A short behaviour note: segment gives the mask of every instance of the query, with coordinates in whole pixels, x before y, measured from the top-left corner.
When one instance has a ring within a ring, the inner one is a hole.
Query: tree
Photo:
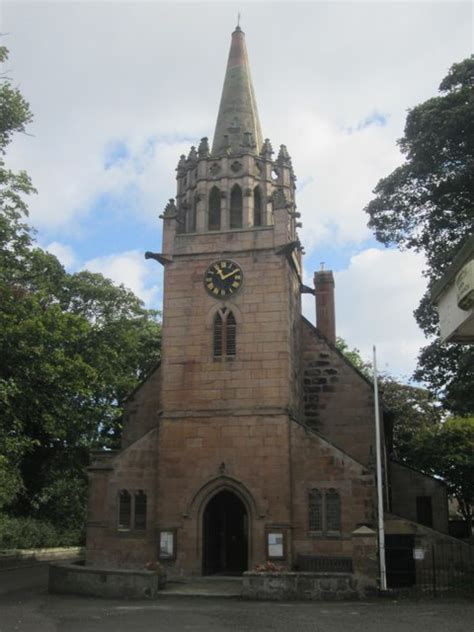
[[[418,466],[428,474],[441,477],[446,483],[448,491],[458,502],[460,511],[468,524],[470,534],[472,527],[472,515],[474,503],[474,416],[460,418],[452,417],[442,424],[431,429],[426,429],[417,438]]]
[[[69,275],[56,258],[35,246],[33,230],[26,224],[27,209],[26,196],[35,192],[25,172],[15,174],[6,167],[4,158],[7,146],[15,132],[23,132],[31,119],[28,104],[4,76],[0,81],[0,358],[0,509],[21,516],[33,516],[54,522],[59,528],[80,531],[84,523],[86,485],[85,468],[91,447],[116,447],[121,431],[122,401],[159,359],[161,331],[156,311],[146,309],[136,296],[122,286],[118,287],[101,275],[85,271]],[[7,51],[0,47],[0,61],[6,60]]]
[[[398,382],[389,375],[379,375],[379,388],[384,406],[389,409],[391,428],[385,428],[391,436],[393,455],[397,460],[427,474],[441,479],[446,483],[448,491],[458,502],[460,510],[470,529],[474,500],[474,417],[447,418],[440,401],[426,389]],[[364,361],[357,349],[350,350],[349,345],[342,339],[338,339],[336,344],[339,349],[355,367],[364,369],[370,378],[371,364]],[[440,367],[441,374],[448,370],[444,367]]]
[[[432,98],[410,110],[407,117],[404,135],[399,141],[400,149],[406,158],[405,162],[387,177],[380,180],[375,189],[376,197],[365,208],[370,217],[369,226],[373,229],[378,240],[387,245],[395,245],[424,252],[427,258],[429,277],[436,277],[449,265],[454,254],[465,239],[472,231],[474,222],[473,196],[474,192],[474,55],[453,66],[439,87],[442,96]]]
[[[387,246],[393,245],[425,253],[427,264],[425,273],[429,283],[428,291],[415,313],[418,323],[427,335],[437,334],[437,315],[429,299],[429,289],[449,265],[462,243],[474,231],[474,55],[458,63],[454,64],[439,86],[440,96],[432,98],[410,110],[407,117],[404,135],[398,142],[406,161],[388,176],[379,181],[374,191],[375,197],[364,210],[369,214],[369,226],[374,230],[376,238]],[[445,407],[453,411],[473,412],[472,397],[474,386],[472,371],[466,374],[464,367],[471,365],[474,358],[473,350],[461,345],[448,346],[440,353],[439,346],[435,343],[424,349],[420,355],[416,377],[423,380],[444,399]],[[449,355],[449,367],[442,360],[442,354],[446,351]]]
[[[392,448],[394,457],[399,461],[419,469],[418,451],[417,446],[418,439],[424,432],[440,427],[443,416],[440,402],[425,389],[410,385],[401,383],[387,375],[382,375],[379,380],[380,393],[384,404],[390,411],[391,420]]]

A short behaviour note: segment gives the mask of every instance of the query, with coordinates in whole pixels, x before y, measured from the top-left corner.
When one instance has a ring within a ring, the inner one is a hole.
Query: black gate
[[[386,535],[385,541],[386,553],[387,588],[402,588],[411,587],[416,584],[416,572],[414,556],[414,535]]]
[[[436,597],[449,596],[474,596],[474,547],[461,542],[449,539],[435,541],[429,544],[417,544],[414,535],[386,535],[386,553],[387,585],[389,589],[396,590],[419,596],[423,595]]]

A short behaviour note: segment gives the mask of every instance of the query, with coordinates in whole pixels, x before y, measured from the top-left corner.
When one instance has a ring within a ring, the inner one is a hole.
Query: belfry
[[[89,470],[90,483],[87,564],[134,568],[156,559],[166,566],[169,577],[215,574],[239,574],[262,562],[275,561],[287,568],[313,568],[322,559],[340,560],[368,585],[375,585],[377,572],[375,520],[376,498],[373,467],[375,441],[372,384],[335,348],[334,281],[331,270],[316,272],[314,289],[302,284],[302,247],[298,235],[300,217],[295,204],[296,176],[285,144],[275,151],[262,134],[243,31],[238,26],[233,33],[212,147],[206,138],[179,159],[176,171],[177,193],[164,208],[162,252],[146,254],[164,267],[164,284],[161,362],[125,402],[121,450],[96,455]],[[319,307],[316,327],[301,315],[301,293],[314,294]],[[416,486],[404,492],[403,503],[415,502]],[[384,448],[389,445],[389,420],[386,414]],[[384,449],[384,470],[389,481],[388,449]],[[401,489],[405,479],[400,465],[396,476]],[[433,498],[442,494],[433,483]],[[391,501],[386,481],[388,510]]]

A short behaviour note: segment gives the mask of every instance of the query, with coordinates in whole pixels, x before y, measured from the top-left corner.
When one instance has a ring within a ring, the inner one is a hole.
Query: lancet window
[[[187,228],[188,232],[195,232],[196,230],[196,226],[197,204],[197,200],[195,197],[192,202],[191,208],[189,209],[188,216],[188,224]]]
[[[139,490],[133,493],[127,490],[123,489],[119,492],[118,530],[128,530],[132,529],[141,530],[146,530],[147,510],[147,497],[143,490]]]
[[[220,230],[221,226],[221,198],[220,191],[217,187],[213,187],[210,192],[209,196],[208,217],[208,230]]]
[[[217,312],[214,317],[213,328],[213,353],[214,357],[232,357],[236,355],[236,331],[237,327],[235,317],[233,313],[224,307]]]
[[[341,530],[341,501],[339,492],[333,488],[323,492],[317,489],[311,489],[308,495],[308,526],[310,531],[316,532],[322,535],[339,535]]]
[[[263,226],[263,218],[262,197],[260,187],[254,187],[254,207],[253,226]]]
[[[230,228],[242,228],[243,220],[243,209],[242,194],[242,190],[239,185],[235,184],[231,191],[230,202]]]

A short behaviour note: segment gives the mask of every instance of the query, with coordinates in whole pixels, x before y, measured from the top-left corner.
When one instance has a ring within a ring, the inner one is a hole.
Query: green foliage
[[[24,220],[27,214],[26,196],[35,191],[25,173],[14,174],[6,168],[4,158],[6,147],[15,132],[24,132],[31,119],[28,104],[4,77],[0,82],[0,358],[0,507],[14,514],[42,519],[38,540],[49,541],[53,538],[46,523],[50,522],[63,533],[76,540],[82,536],[85,517],[86,480],[84,471],[92,448],[116,447],[120,434],[123,399],[159,360],[161,331],[156,311],[146,309],[134,294],[122,286],[118,287],[101,275],[88,272],[68,274],[56,258],[35,246],[33,231]],[[26,539],[33,540],[37,522],[21,522]],[[6,50],[0,47],[0,62],[6,59]]]
[[[415,448],[417,439],[422,433],[439,427],[443,418],[443,414],[440,402],[425,389],[401,383],[389,376],[385,375],[379,379],[379,388],[384,404],[390,411],[393,455],[400,461],[417,468],[419,467],[418,458],[418,452]]]
[[[372,379],[373,370],[372,363],[364,361],[360,354],[360,350],[356,348],[350,349],[348,344],[342,337],[337,337],[336,342],[336,347],[356,369],[369,379]]]
[[[3,507],[11,503],[20,491],[22,487],[22,482],[18,471],[12,468],[6,457],[0,454],[0,512]]]
[[[374,230],[376,238],[387,246],[394,245],[423,252],[427,261],[425,273],[429,283],[428,290],[415,313],[418,323],[427,335],[436,335],[438,331],[436,311],[430,301],[429,289],[449,265],[462,244],[474,230],[474,55],[454,65],[439,86],[440,95],[430,99],[408,111],[404,135],[398,142],[406,161],[388,176],[379,181],[374,191],[375,197],[364,209],[369,215],[369,226]],[[443,400],[445,408],[451,412],[465,414],[474,412],[473,400],[474,382],[472,369],[466,373],[465,368],[472,365],[473,354],[471,348],[461,345],[445,346],[449,359],[448,367],[443,361],[438,345],[434,344],[423,349],[419,359],[416,379],[425,381]]]
[[[389,449],[393,458],[429,475],[442,479],[446,483],[449,494],[455,497],[466,521],[471,525],[474,500],[474,416],[447,417],[440,400],[426,389],[401,383],[387,374],[379,376],[379,390],[384,406],[389,411],[385,431]],[[433,372],[432,382],[445,390],[444,402],[453,400],[452,407],[460,402],[472,401],[474,391],[463,393],[461,398],[458,393],[452,393],[451,389],[461,388],[465,385],[455,379],[446,386],[446,376],[454,376],[456,356],[453,357],[438,345],[438,358],[429,369]],[[370,363],[364,361],[357,349],[350,350],[349,345],[342,338],[338,338],[336,344],[338,348],[355,367],[371,378],[372,368]],[[468,366],[464,366],[463,370],[470,376],[474,376],[474,361]],[[429,361],[433,361],[432,354]]]
[[[458,501],[460,510],[467,522],[471,525],[474,502],[474,417],[453,417],[436,427],[426,430],[416,437],[417,443],[416,448],[419,468],[428,473],[440,477],[447,483],[448,491]]]
[[[55,527],[51,522],[23,517],[14,517],[0,514],[0,550],[17,549],[44,548],[64,546],[77,546],[83,544],[84,541],[81,532],[77,530],[62,531]]]
[[[454,254],[466,237],[472,230],[474,219],[473,195],[474,189],[474,55],[460,63],[454,64],[440,86],[441,96],[435,97],[411,109],[407,117],[404,135],[399,141],[400,149],[406,158],[405,163],[388,176],[379,181],[374,191],[376,196],[365,209],[370,216],[369,226],[374,229],[377,239],[387,245],[396,245],[424,252],[427,258],[430,276],[436,276],[449,264]]]
[[[419,358],[419,366],[413,377],[419,381],[425,380],[443,403],[444,408],[456,415],[465,416],[471,415],[474,410],[474,346],[465,346],[440,344],[439,339],[435,341],[421,351]]]

